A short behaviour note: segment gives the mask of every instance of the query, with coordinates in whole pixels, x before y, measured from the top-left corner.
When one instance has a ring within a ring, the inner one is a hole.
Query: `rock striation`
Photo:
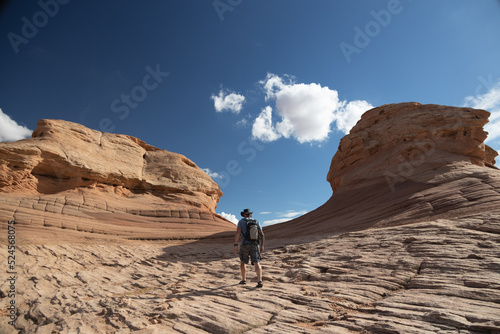
[[[194,238],[230,229],[234,226],[214,212],[222,193],[218,185],[192,161],[182,155],[159,149],[131,136],[99,132],[75,123],[59,120],[41,120],[31,138],[14,142],[0,143],[0,220],[15,220],[20,228],[34,229],[41,233],[57,231],[59,242],[64,234],[73,237],[90,233],[129,238]],[[32,231],[25,236],[29,238],[37,234]]]
[[[178,179],[174,166],[185,164],[197,170],[180,155],[171,155],[174,162],[164,167],[170,156],[132,137],[103,134],[103,139],[82,134],[81,139],[92,143],[78,147],[98,155],[100,144],[121,143],[114,148],[131,147],[143,156],[153,152],[166,158],[144,160],[141,175],[136,173],[139,164],[135,153],[124,152],[114,159],[128,162],[123,170],[96,168],[105,160],[83,158],[66,150],[69,146],[47,138],[65,130],[50,126],[26,141],[0,144],[1,179],[0,219],[15,218],[16,223],[15,278],[0,282],[0,333],[255,333],[500,333],[500,172],[494,165],[495,151],[483,144],[486,134],[482,129],[489,115],[486,111],[411,103],[381,106],[368,111],[340,144],[328,175],[334,194],[322,207],[298,219],[266,228],[266,251],[263,255],[263,289],[257,289],[254,271],[248,270],[247,285],[240,285],[239,259],[232,252],[232,238],[201,238],[200,226],[208,233],[227,230],[227,222],[213,213],[219,189],[198,171]],[[0,265],[7,269],[11,254],[0,251]],[[35,233],[44,237],[34,243],[28,238]],[[10,316],[16,317],[11,326],[6,320]],[[155,237],[169,241],[144,241]],[[75,125],[75,130],[92,131]],[[217,236],[233,236],[225,232]]]
[[[239,285],[239,262],[235,255],[230,255],[231,243],[209,243],[205,240],[190,243],[164,246],[147,243],[139,245],[21,245],[18,250],[17,317],[14,327],[0,321],[0,333],[132,333],[141,334],[184,333],[251,334],[278,333],[473,333],[500,333],[500,211],[492,211],[451,220],[441,219],[394,227],[344,233],[315,240],[302,236],[300,242],[284,244],[269,239],[268,250],[264,254],[264,287],[257,290],[254,271],[248,271],[248,285]],[[0,311],[8,305],[9,282],[1,282],[0,287]],[[0,252],[0,262],[6,261],[6,252]]]
[[[488,121],[490,113],[484,110],[436,105],[423,105],[416,102],[384,105],[367,111],[353,128],[340,142],[337,152],[332,159],[327,177],[334,194],[323,206],[286,224],[290,235],[309,233],[333,233],[370,227],[390,226],[432,218],[448,218],[482,210],[494,209],[500,207],[500,171],[495,165],[496,151],[484,144],[487,134],[482,128]],[[269,228],[270,233],[281,234],[281,226],[276,225]]]

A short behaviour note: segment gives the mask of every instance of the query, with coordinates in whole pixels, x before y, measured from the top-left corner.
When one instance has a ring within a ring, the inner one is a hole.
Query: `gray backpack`
[[[246,240],[249,241],[254,242],[258,242],[259,240],[259,235],[258,224],[256,220],[252,219],[245,219],[246,221],[247,231],[246,235],[244,235]]]

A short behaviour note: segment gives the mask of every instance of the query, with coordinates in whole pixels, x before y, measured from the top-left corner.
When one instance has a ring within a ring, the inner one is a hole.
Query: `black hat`
[[[245,209],[241,212],[241,216],[243,216],[247,214],[251,214],[254,213],[249,210],[251,209]]]

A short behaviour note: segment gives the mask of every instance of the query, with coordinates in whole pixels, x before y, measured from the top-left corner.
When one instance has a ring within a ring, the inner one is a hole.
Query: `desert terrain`
[[[257,290],[253,269],[248,272],[248,285],[239,285],[239,260],[232,252],[235,226],[214,212],[222,193],[214,181],[185,156],[153,147],[134,137],[97,132],[74,123],[57,120],[42,120],[30,139],[0,144],[0,240],[5,246],[0,254],[0,264],[7,278],[0,283],[0,333],[500,333],[500,172],[495,164],[496,151],[484,144],[489,113],[483,110],[411,103],[380,106],[366,112],[351,132],[342,139],[326,177],[332,188],[333,196],[317,209],[297,219],[264,228],[266,243],[262,259],[264,287]]]

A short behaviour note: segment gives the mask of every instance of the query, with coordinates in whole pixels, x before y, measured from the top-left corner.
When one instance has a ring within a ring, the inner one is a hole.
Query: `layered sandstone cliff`
[[[18,158],[0,160],[4,171],[0,196],[0,219],[14,217],[22,229],[16,231],[15,297],[11,297],[12,285],[9,279],[0,282],[1,333],[317,333],[498,333],[500,329],[500,262],[499,170],[492,164],[496,153],[483,144],[485,134],[482,128],[489,116],[485,111],[410,103],[384,106],[368,111],[340,144],[328,177],[335,194],[323,206],[299,219],[267,228],[266,251],[263,255],[263,289],[254,289],[256,281],[253,271],[248,271],[248,285],[240,285],[240,266],[238,257],[230,255],[232,239],[184,240],[164,242],[124,241],[131,238],[200,237],[200,226],[207,231],[224,230],[228,224],[213,214],[209,206],[219,198],[208,193],[193,178],[175,178],[175,162],[163,167],[161,158],[144,175],[156,175],[136,179],[138,162],[135,154],[123,152],[116,158],[130,163],[119,172],[112,168],[105,173],[95,173],[107,155],[95,161],[70,159],[67,143],[59,143],[48,151],[40,138],[57,134],[35,132],[35,138],[23,141],[34,145],[0,144],[0,154]],[[132,147],[142,155],[152,152],[169,156],[131,137],[102,134],[113,142],[124,141],[115,148]],[[99,155],[98,143],[108,145],[105,139],[80,147]],[[35,233],[45,237],[43,244],[31,244],[25,241]],[[0,251],[0,265],[7,269],[11,254]],[[104,238],[118,240],[122,243],[93,242]],[[182,166],[184,157],[173,154],[173,158]],[[7,315],[14,316],[13,325],[7,323]],[[90,142],[90,136],[82,135],[83,141]],[[74,245],[73,240],[87,241]],[[51,168],[57,162],[60,169]],[[183,188],[171,188],[186,183]]]
[[[340,142],[337,153],[333,157],[327,179],[333,189],[333,195],[323,206],[286,224],[285,230],[279,225],[269,227],[269,232],[279,234],[290,230],[291,235],[298,233],[331,233],[377,226],[387,226],[413,222],[426,218],[451,217],[465,213],[498,208],[500,204],[500,171],[494,165],[497,152],[484,144],[487,134],[482,128],[488,121],[490,113],[484,110],[414,103],[402,103],[381,106],[367,111],[349,133]]]
[[[130,136],[99,132],[75,123],[59,120],[41,120],[30,139],[0,144],[0,220],[14,219],[20,226],[35,230],[41,233],[57,231],[58,236],[91,233],[130,238],[194,238],[233,228],[232,224],[215,214],[215,208],[222,194],[218,185],[192,161],[182,155],[159,149]]]

